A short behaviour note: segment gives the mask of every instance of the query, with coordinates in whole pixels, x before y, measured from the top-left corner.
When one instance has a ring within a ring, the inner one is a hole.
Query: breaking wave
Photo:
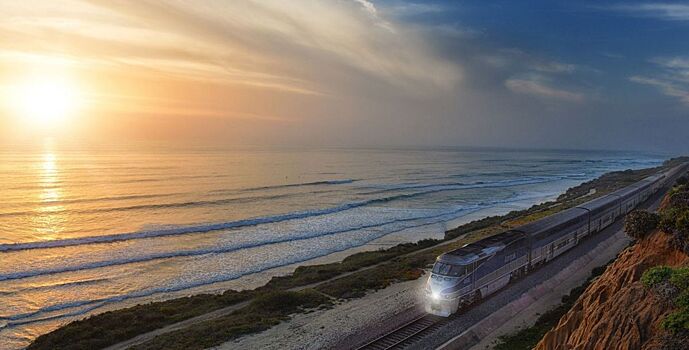
[[[198,225],[156,230],[95,236],[35,242],[4,244],[0,245],[0,252],[61,247],[100,243],[106,243],[130,240],[186,234],[199,233],[279,222],[331,214],[369,205],[386,203],[391,201],[410,198],[423,195],[445,191],[473,188],[500,187],[539,183],[556,180],[556,178],[535,178],[531,179],[478,183],[467,185],[459,183],[455,184],[443,184],[423,187],[425,191],[402,194],[373,199],[349,202],[338,206],[327,208],[295,212],[276,215],[211,224]]]

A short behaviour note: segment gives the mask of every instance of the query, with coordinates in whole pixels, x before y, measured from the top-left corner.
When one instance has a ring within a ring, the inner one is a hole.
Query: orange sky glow
[[[80,144],[155,142],[183,145],[370,146],[483,146],[498,147],[679,150],[688,147],[677,123],[685,123],[687,105],[686,58],[657,51],[640,41],[635,57],[626,57],[622,40],[591,43],[586,33],[590,25],[575,26],[576,33],[549,20],[551,12],[513,12],[509,2],[491,8],[453,2],[410,2],[395,0],[255,0],[235,1],[213,0],[90,0],[30,1],[0,0],[0,136],[3,141],[35,142],[47,137]],[[605,21],[606,16],[634,23],[643,19],[616,8],[597,8],[562,1],[562,20]],[[677,18],[646,18],[648,28],[654,29],[657,22],[677,24]],[[561,35],[574,35],[568,43],[557,38]],[[534,27],[530,15],[537,16],[540,27]],[[643,27],[629,26],[643,34]]]
[[[294,141],[306,136],[318,138],[312,131],[300,131],[306,124],[325,125],[340,118],[353,118],[358,113],[351,106],[359,98],[356,86],[368,81],[394,89],[395,94],[417,96],[449,89],[459,77],[459,70],[428,53],[421,41],[407,35],[360,3],[306,1],[302,3],[274,1],[224,2],[82,1],[1,2],[5,18],[1,24],[0,87],[8,97],[28,80],[41,76],[46,82],[69,79],[69,93],[79,106],[58,123],[39,125],[13,107],[17,98],[5,98],[0,124],[9,135],[26,139],[44,135],[114,139],[121,137],[161,139],[188,138],[213,138],[241,142],[264,141],[288,129]]]

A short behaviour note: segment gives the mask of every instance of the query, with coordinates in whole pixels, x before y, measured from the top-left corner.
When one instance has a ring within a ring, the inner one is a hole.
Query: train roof
[[[478,260],[486,256],[492,255],[496,252],[501,250],[520,239],[524,238],[524,234],[516,231],[506,231],[490,237],[485,238],[474,243],[468,244],[463,247],[454,250],[440,255],[436,260],[446,263],[461,265],[465,265]]]
[[[513,230],[522,232],[530,236],[534,236],[540,233],[558,226],[580,218],[581,215],[588,212],[584,209],[575,207],[567,209],[533,222],[523,225]]]
[[[633,184],[613,192],[609,194],[612,195],[618,196],[622,198],[626,198],[631,195],[635,193],[639,188],[647,185],[648,183],[645,182],[641,183],[638,182]]]
[[[599,209],[608,207],[615,204],[615,203],[619,198],[616,196],[608,194],[597,198],[582,204],[578,205],[577,208],[581,208],[586,209],[590,211],[594,211]]]
[[[579,208],[588,209],[586,210],[594,211],[598,209],[607,207],[614,204],[616,200],[629,194],[641,188],[649,186],[663,177],[663,174],[654,174],[643,179],[635,183],[613,192],[609,194],[592,200],[577,206]]]
[[[656,173],[658,174],[651,175],[643,179],[642,181],[645,181],[654,182],[660,179],[664,178],[665,174],[663,173]]]

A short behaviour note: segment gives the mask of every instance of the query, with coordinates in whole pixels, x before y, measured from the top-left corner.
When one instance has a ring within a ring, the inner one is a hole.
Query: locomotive
[[[526,274],[533,269],[550,261],[575,246],[583,239],[602,230],[613,223],[618,218],[628,213],[658,190],[678,173],[684,169],[686,165],[680,165],[665,172],[649,176],[638,182],[609,194],[538,220],[478,241],[438,256],[425,285],[425,308],[428,313],[446,317],[460,309],[481,299],[506,286],[509,282]]]

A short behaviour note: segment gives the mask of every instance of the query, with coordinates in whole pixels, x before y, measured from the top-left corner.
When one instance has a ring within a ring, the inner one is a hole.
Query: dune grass
[[[310,288],[299,292],[289,291],[272,291],[256,297],[249,305],[226,316],[196,324],[182,330],[156,337],[152,341],[132,347],[133,350],[169,349],[170,350],[199,350],[220,344],[246,334],[258,332],[269,328],[289,318],[291,314],[317,308],[326,308],[332,305],[331,298]]]

